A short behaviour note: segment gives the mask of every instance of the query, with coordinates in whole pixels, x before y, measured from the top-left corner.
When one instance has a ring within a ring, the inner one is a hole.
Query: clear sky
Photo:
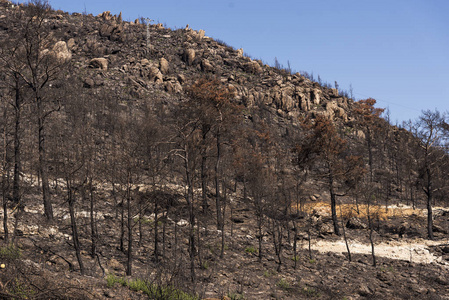
[[[315,78],[319,75],[322,80],[333,84],[337,81],[341,89],[349,90],[351,84],[356,99],[375,98],[379,107],[389,108],[392,123],[417,118],[423,109],[437,109],[443,112],[449,110],[449,0],[268,0],[160,0],[156,1],[128,0],[48,0],[52,8],[72,12],[86,12],[96,15],[107,10],[114,14],[122,13],[124,20],[131,21],[140,17],[150,18],[171,28],[184,28],[188,23],[192,29],[204,29],[207,36],[219,39],[236,48],[243,48],[245,53],[273,66],[275,58],[286,67],[289,61],[293,70],[312,72]]]

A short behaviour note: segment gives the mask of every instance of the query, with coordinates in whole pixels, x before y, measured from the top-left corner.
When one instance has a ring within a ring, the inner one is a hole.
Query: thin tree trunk
[[[19,206],[15,215],[14,226],[13,230],[12,243],[15,244],[15,240],[17,236],[18,232],[18,225],[22,215],[23,209]]]
[[[231,219],[230,226],[230,236],[233,237],[233,232],[234,222],[232,221],[233,219],[233,207],[232,202],[231,200],[229,204],[230,208],[230,221]]]
[[[5,181],[5,177],[3,175],[2,182],[2,194],[3,214],[3,220],[4,238],[7,245],[8,243],[9,238],[8,223],[8,214],[7,201],[5,184],[4,179]]]
[[[95,209],[95,203],[93,187],[92,181],[92,177],[90,177],[89,185],[90,199],[90,212],[91,242],[91,257],[95,259],[96,251],[96,243],[97,237],[95,219],[94,215]]]
[[[293,257],[294,259],[294,269],[298,268],[297,267],[298,256],[297,255],[297,239],[298,235],[296,221],[294,220],[292,220],[294,231],[293,251],[294,255]]]
[[[225,221],[224,223],[225,217],[226,208],[227,194],[227,190],[225,186],[223,186],[223,200],[222,213],[221,231],[221,247],[220,258],[223,258],[224,256],[225,242],[225,230],[224,232],[225,226]]]
[[[175,220],[174,225],[174,259],[174,264],[176,267],[179,258],[178,251],[178,227],[177,222],[179,222]]]
[[[78,234],[76,220],[74,208],[74,198],[73,191],[71,185],[67,179],[68,201],[69,207],[69,211],[71,223],[72,235],[73,243],[75,250],[76,257],[79,264],[81,274],[84,275],[85,272],[83,263],[80,251],[79,236]]]
[[[189,208],[189,250],[190,262],[191,276],[191,280],[194,284],[196,282],[195,265],[195,238],[194,234],[195,224],[195,218],[193,200],[194,200],[193,189],[193,184],[190,171],[188,152],[187,146],[186,145],[185,154],[186,156],[185,161],[185,165],[186,179],[188,188],[187,193],[187,201]]]
[[[165,260],[166,254],[166,229],[168,214],[168,208],[167,211],[164,212],[163,218],[164,220],[163,225],[162,248],[162,259]]]
[[[370,128],[367,128],[367,133],[366,137],[367,143],[368,152],[369,162],[368,161],[369,166],[370,178],[370,182],[374,181],[373,180],[373,160],[372,149],[371,132]]]
[[[158,210],[159,210],[158,206],[158,202],[157,195],[154,200],[155,201],[154,206],[154,212],[155,216],[154,223],[154,258],[156,263],[160,262],[159,261],[159,243],[158,239],[159,239],[158,235],[159,227],[158,222],[159,224],[158,214]]]
[[[3,173],[2,171],[2,194],[3,216],[3,224],[5,241],[7,244],[9,239],[8,222],[8,212],[7,203],[8,201],[7,192],[9,188],[9,170],[7,162],[7,146],[6,127],[6,123],[5,125],[3,135],[3,146],[4,150],[3,157],[3,169],[6,170],[6,175],[4,171]],[[5,108],[4,115],[4,120],[6,120],[6,110]]]
[[[14,163],[13,186],[13,202],[17,205],[20,201],[20,182],[21,164],[22,166],[21,157],[21,142],[20,137],[21,123],[21,119],[22,101],[20,95],[19,80],[18,82],[17,74],[15,74],[16,83],[15,92],[16,92],[15,99],[14,110],[15,108],[15,118],[14,141]]]
[[[125,208],[125,200],[123,196],[122,198],[120,212],[121,216],[120,221],[120,251],[124,253],[124,244],[125,226],[124,214]]]
[[[208,209],[209,207],[207,200],[207,183],[206,166],[207,158],[205,154],[203,152],[201,162],[201,180],[202,200],[202,208],[204,214]]]
[[[336,205],[337,207],[337,203],[336,196],[334,190],[332,186],[330,186],[331,202],[332,220],[333,225],[334,223],[334,231],[336,235],[340,235],[340,228],[338,225],[337,210]]]
[[[39,163],[38,167],[42,183],[42,190],[44,209],[44,213],[48,221],[53,221],[53,211],[50,192],[49,186],[48,175],[45,151],[45,143],[44,124],[42,108],[41,108],[40,99],[38,102],[38,135],[39,145],[38,149],[39,155]]]
[[[262,260],[263,253],[262,248],[262,239],[263,241],[262,228],[263,216],[261,215],[262,213],[260,212],[260,215],[256,218],[258,218],[258,246],[259,250],[258,257],[258,261],[261,262]]]
[[[217,225],[217,229],[220,230],[222,222],[223,222],[222,218],[220,192],[220,187],[219,182],[220,180],[219,175],[219,171],[221,155],[220,129],[218,126],[216,137],[217,157],[215,167],[215,181],[216,203]]]
[[[129,171],[128,170],[127,195],[127,218],[128,240],[127,261],[127,266],[126,275],[131,277],[132,273],[132,264],[133,258],[132,253],[133,247],[132,224],[131,203],[131,175]]]
[[[348,255],[348,261],[351,262],[352,260],[351,254],[350,250],[346,233],[345,227],[344,220],[341,207],[341,203],[340,205],[340,216],[342,225],[342,229],[345,243]]]
[[[309,226],[307,231],[308,235],[308,245],[309,259],[312,260],[313,258],[311,248],[311,237],[310,226]]]
[[[377,265],[375,253],[375,250],[373,238],[373,228],[372,219],[370,213],[370,201],[372,200],[368,200],[367,210],[369,229],[369,238],[371,246],[372,258],[372,263],[374,267]]]
[[[202,260],[202,251],[201,253],[202,247],[201,249],[202,245],[201,235],[200,228],[201,230],[200,223],[201,223],[199,218],[197,218],[196,224],[197,242],[197,249],[196,254],[198,258],[199,266],[203,267],[204,266]]]
[[[282,259],[281,261],[282,241],[282,231],[281,231],[279,222],[273,219],[272,222],[272,229],[273,243],[275,251],[275,253],[278,259],[278,263],[277,272],[281,272]]]
[[[432,178],[432,174],[429,167],[428,166],[426,171],[427,175],[427,183],[426,192],[425,190],[427,197],[427,225],[428,237],[431,241],[432,240],[434,239],[433,230],[433,222],[432,207],[433,193]],[[428,164],[427,161],[426,164]]]

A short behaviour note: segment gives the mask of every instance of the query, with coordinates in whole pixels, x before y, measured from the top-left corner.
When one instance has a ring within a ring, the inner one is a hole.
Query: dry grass
[[[410,206],[397,206],[393,205],[386,208],[385,206],[377,205],[370,205],[369,208],[371,216],[376,219],[383,220],[387,220],[388,218],[399,217],[408,217],[414,215],[420,216],[424,216],[425,211],[421,209],[417,209],[413,210]],[[342,204],[337,206],[337,213],[339,217],[342,214],[345,219],[353,217],[366,218],[368,214],[368,205],[364,204],[359,204],[358,206],[355,204]],[[303,210],[308,213],[312,213],[314,211],[318,211],[322,215],[331,215],[331,210],[330,203],[322,202],[309,202],[304,205]]]

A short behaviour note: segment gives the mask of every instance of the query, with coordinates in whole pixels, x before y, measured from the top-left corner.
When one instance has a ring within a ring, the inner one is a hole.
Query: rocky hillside
[[[340,95],[337,90],[323,87],[299,74],[289,74],[284,70],[279,70],[245,56],[242,49],[235,50],[231,47],[207,37],[203,30],[194,30],[188,27],[184,29],[173,30],[165,28],[160,24],[147,26],[140,24],[139,20],[132,22],[123,21],[121,17],[112,15],[108,11],[96,16],[75,13],[71,14],[60,11],[53,11],[45,21],[55,37],[65,43],[72,56],[71,62],[75,73],[83,80],[84,87],[96,91],[106,88],[118,94],[126,87],[132,90],[129,94],[137,99],[143,99],[149,94],[156,94],[160,97],[176,99],[176,95],[182,93],[184,89],[200,76],[208,74],[218,78],[225,84],[235,99],[247,107],[264,106],[285,119],[294,123],[302,112],[316,112],[348,121],[348,114],[352,101]],[[4,35],[14,24],[9,23],[8,14],[21,8],[2,0],[1,25]]]
[[[148,26],[140,21],[127,22],[107,11],[97,16],[52,10],[41,0],[29,5],[17,5],[5,0],[0,0],[0,48],[1,144],[1,184],[0,299],[300,299],[444,299],[449,292],[448,245],[448,210],[441,206],[431,217],[435,240],[427,243],[425,194],[419,187],[430,177],[422,174],[419,146],[409,132],[389,125],[370,102],[357,102],[300,74],[266,65],[223,43],[208,37],[204,31],[188,28],[173,30],[158,24]],[[435,192],[434,204],[446,205],[442,188]],[[435,186],[445,186],[443,167],[435,180]],[[397,256],[390,254],[396,246],[402,248]],[[379,247],[378,256],[367,250]]]

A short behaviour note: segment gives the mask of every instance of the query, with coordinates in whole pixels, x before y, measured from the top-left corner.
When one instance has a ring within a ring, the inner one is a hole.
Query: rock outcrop
[[[72,59],[72,55],[68,48],[67,43],[63,41],[58,41],[54,46],[52,50],[56,60],[59,63],[65,63],[71,60]]]

